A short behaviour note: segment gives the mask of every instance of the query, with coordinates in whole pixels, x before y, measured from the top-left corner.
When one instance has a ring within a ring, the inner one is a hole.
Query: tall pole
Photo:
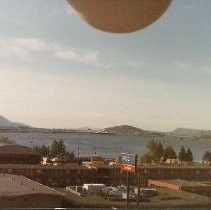
[[[130,172],[127,171],[127,192],[126,205],[127,210],[129,207],[129,195],[130,189],[129,178]]]
[[[140,204],[140,169],[139,171],[137,167],[137,184],[138,188],[137,195],[137,208],[139,208]]]
[[[61,163],[63,166],[63,157],[64,153],[63,155],[64,151],[64,147],[63,149],[64,145],[63,139],[61,139]]]
[[[79,158],[79,146],[78,148],[78,154],[77,152],[78,156],[78,165],[80,165]]]

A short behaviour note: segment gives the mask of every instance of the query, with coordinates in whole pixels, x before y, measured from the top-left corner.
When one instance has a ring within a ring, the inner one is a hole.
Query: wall
[[[162,181],[156,180],[148,180],[148,186],[154,187],[158,187],[171,189],[176,190],[180,190],[180,185],[176,184],[169,183],[161,180]]]
[[[76,185],[82,185],[85,183],[105,183],[103,184],[118,186],[116,185],[126,184],[127,172],[121,172],[118,167],[100,167],[93,169],[77,166],[79,167],[59,166],[49,166],[45,167],[38,165],[22,165],[0,164],[0,173],[9,173],[19,175],[24,175],[24,176],[48,186],[53,187],[62,187]],[[206,181],[211,180],[211,167],[160,167],[146,167],[142,166],[144,167],[139,167],[140,173],[140,181],[142,186],[148,186],[148,179],[174,179],[195,180]],[[137,174],[130,173],[130,181],[131,185],[137,185]]]

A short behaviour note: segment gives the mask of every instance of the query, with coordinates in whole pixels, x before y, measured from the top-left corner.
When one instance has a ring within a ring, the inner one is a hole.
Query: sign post
[[[127,210],[129,207],[129,201],[130,197],[129,192],[130,192],[129,177],[130,173],[136,173],[137,169],[137,155],[131,154],[127,154],[123,153],[122,155],[121,153],[121,169],[122,171],[126,171],[127,173],[127,189],[126,206]]]

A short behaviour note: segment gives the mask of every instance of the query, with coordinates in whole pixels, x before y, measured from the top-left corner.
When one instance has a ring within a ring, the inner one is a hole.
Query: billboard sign
[[[137,160],[137,156],[133,154],[127,154],[123,153],[122,155],[121,153],[121,169],[122,171],[126,171],[134,173],[136,172]]]

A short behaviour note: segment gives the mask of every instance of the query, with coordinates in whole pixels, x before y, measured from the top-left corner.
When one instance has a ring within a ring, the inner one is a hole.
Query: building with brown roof
[[[0,146],[0,164],[6,164],[10,163],[17,164],[40,164],[41,158],[41,154],[40,154],[33,149],[25,146],[19,145],[3,145],[5,146]]]
[[[199,194],[206,195],[210,195],[211,191],[211,184],[210,182],[196,181],[190,181],[178,179],[173,179],[169,180],[149,180],[148,183],[149,186],[154,186],[164,188],[168,188],[170,189],[184,191],[189,192],[193,192]]]
[[[64,200],[64,196],[63,194],[41,184],[33,181],[23,176],[19,176],[10,174],[1,173],[0,176],[0,208],[58,208],[62,207]]]

